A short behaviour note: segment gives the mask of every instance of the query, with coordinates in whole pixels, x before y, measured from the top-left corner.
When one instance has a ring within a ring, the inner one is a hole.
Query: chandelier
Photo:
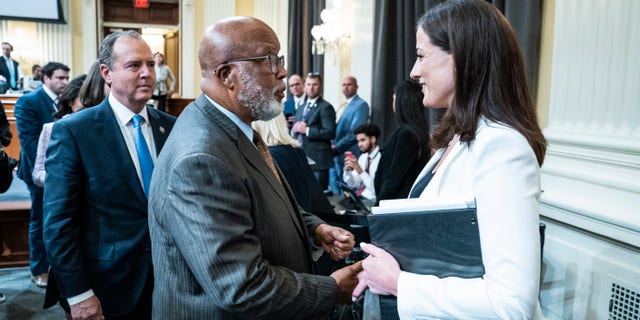
[[[336,57],[340,56],[340,51],[348,42],[350,35],[345,32],[345,28],[342,22],[343,22],[342,12],[339,7],[322,10],[320,16],[322,23],[319,25],[314,25],[311,29],[311,33],[313,38],[312,45],[312,54],[317,55],[322,55],[327,53]]]

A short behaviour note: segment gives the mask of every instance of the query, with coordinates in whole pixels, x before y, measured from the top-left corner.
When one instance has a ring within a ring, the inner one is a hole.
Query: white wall
[[[371,104],[371,94],[373,55],[373,38],[375,6],[375,2],[367,0],[352,0],[350,1],[342,1],[342,8],[344,15],[344,28],[350,35],[349,41],[339,57],[329,54],[325,54],[324,87],[323,97],[335,107],[339,106],[345,99],[342,93],[341,88],[342,79],[346,76],[351,75],[357,78],[359,87],[358,94],[363,99]],[[332,1],[327,1],[327,8],[332,8]]]
[[[555,20],[549,115],[549,125],[544,131],[549,144],[542,175],[543,192],[540,211],[549,227],[544,256],[546,267],[541,294],[545,314],[551,318],[576,319],[607,318],[613,278],[619,279],[632,288],[640,288],[640,64],[637,57],[640,47],[640,2],[633,0],[602,1],[594,0],[562,0],[555,3]],[[636,316],[640,312],[636,306]]]

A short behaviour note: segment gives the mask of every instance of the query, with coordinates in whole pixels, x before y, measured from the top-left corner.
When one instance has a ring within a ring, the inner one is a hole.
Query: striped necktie
[[[272,157],[265,143],[258,132],[254,130],[253,133],[253,141],[260,154],[267,164],[273,173],[280,183],[282,183],[279,176]]]

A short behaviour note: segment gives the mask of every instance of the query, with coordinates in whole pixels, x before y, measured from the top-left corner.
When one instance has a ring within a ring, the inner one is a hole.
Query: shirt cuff
[[[71,297],[67,299],[70,306],[77,304],[90,298],[95,295],[91,288],[90,290],[87,291],[78,295]]]

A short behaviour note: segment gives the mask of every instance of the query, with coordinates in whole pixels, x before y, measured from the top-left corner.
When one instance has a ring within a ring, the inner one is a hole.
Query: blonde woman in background
[[[169,67],[165,63],[165,59],[163,54],[157,51],[153,56],[155,61],[156,83],[156,87],[151,98],[158,101],[157,109],[164,112],[167,98],[169,96],[173,93],[175,86],[175,77],[173,73]],[[167,87],[167,80],[170,83]]]
[[[282,172],[290,186],[298,204],[307,212],[316,213],[324,213],[335,214],[333,208],[324,194],[319,183],[313,174],[308,162],[308,158],[300,146],[297,140],[291,137],[288,132],[286,118],[281,114],[274,119],[267,121],[254,121],[252,124],[253,129],[262,136],[274,160]]]

